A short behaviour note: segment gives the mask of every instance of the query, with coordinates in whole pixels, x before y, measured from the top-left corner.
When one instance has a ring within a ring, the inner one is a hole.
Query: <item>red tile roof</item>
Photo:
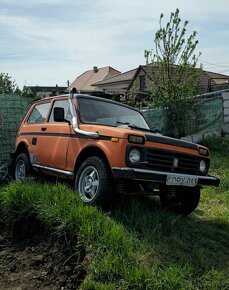
[[[203,70],[204,71],[200,71],[199,81],[200,93],[205,93],[209,92],[212,85],[216,85],[218,83],[214,80],[220,80],[218,79],[225,80],[229,80],[229,76],[217,73],[207,71]]]
[[[135,74],[138,69],[138,68],[134,69],[133,69],[124,73],[119,74],[119,75],[108,78],[98,82],[93,83],[93,86],[97,86],[101,85],[110,84],[121,82],[130,81],[132,80]]]
[[[121,72],[109,66],[101,68],[100,69],[99,67],[97,72],[94,72],[94,70],[89,70],[85,72],[76,78],[73,82],[68,88],[69,90],[74,87],[78,90],[85,91],[95,90],[96,89],[92,84],[97,82],[102,81],[106,78],[109,77],[109,78],[115,76],[113,75],[117,75],[121,74]]]
[[[229,76],[227,75],[222,74],[218,73],[211,72],[209,71],[205,71],[210,78],[215,79],[229,79]]]

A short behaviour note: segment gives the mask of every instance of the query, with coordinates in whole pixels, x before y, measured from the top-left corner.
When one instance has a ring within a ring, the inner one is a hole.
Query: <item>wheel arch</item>
[[[108,159],[106,155],[102,149],[96,146],[90,146],[85,148],[80,152],[80,153],[77,158],[75,162],[74,171],[74,176],[76,176],[76,174],[82,163],[89,157],[90,157],[94,156],[103,158],[107,164],[110,169],[110,164]]]
[[[17,147],[13,155],[14,155],[14,158],[16,158],[19,154],[24,153],[30,154],[29,153],[28,148],[28,144],[26,142],[22,141],[17,145]]]

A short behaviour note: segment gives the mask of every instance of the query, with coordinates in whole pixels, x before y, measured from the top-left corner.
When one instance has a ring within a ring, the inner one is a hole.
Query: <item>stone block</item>
[[[192,142],[192,136],[186,136],[184,137],[179,138],[184,141]]]
[[[223,132],[227,134],[229,134],[229,122],[228,124],[224,124],[222,128]]]
[[[224,115],[224,123],[229,123],[229,115]]]
[[[224,116],[229,116],[229,108],[224,108]]]
[[[203,137],[204,140],[208,139],[219,138],[217,137],[222,137],[222,131],[220,130],[221,131],[217,131],[209,132],[204,134]]]
[[[229,92],[222,92],[222,96],[224,101],[229,100]]]
[[[192,135],[192,140],[194,143],[198,143],[202,141],[203,139],[203,135],[201,134],[195,134],[197,135]]]
[[[224,101],[223,106],[225,108],[229,108],[229,100],[225,100],[227,101]]]

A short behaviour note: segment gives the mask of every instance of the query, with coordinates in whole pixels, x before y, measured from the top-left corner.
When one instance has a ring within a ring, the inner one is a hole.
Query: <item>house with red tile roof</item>
[[[126,95],[133,85],[135,83],[138,91],[137,96],[142,99],[148,98],[148,92],[146,83],[146,79],[148,67],[145,65],[140,65],[139,67],[131,70],[103,80],[99,82],[93,83],[92,86],[96,87],[108,93],[118,94],[122,95]],[[199,76],[199,93],[201,94],[205,93],[226,88],[229,88],[229,76],[217,73],[207,71],[203,71],[199,70],[200,71]]]
[[[111,93],[124,94],[127,92],[130,84],[134,78],[138,69],[139,68],[136,68],[131,70],[117,75],[109,78],[107,78],[99,82],[92,84],[92,86],[97,87],[101,89],[107,93]]]
[[[92,84],[103,81],[112,77],[114,77],[120,74],[121,74],[121,72],[109,66],[105,67],[99,68],[95,66],[92,70],[85,71],[84,73],[79,76],[72,82],[68,88],[68,90],[70,90],[74,87],[76,88],[78,92],[84,93],[88,93],[96,91],[99,91],[104,92],[103,88],[95,86],[92,86]]]

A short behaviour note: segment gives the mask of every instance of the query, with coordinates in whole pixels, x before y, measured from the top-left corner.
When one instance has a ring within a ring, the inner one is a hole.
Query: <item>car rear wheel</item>
[[[15,178],[16,181],[24,179],[24,178],[29,176],[31,172],[31,167],[29,159],[28,154],[24,153],[22,153],[18,155],[16,159],[15,166],[14,174]]]
[[[75,183],[75,187],[78,191],[81,198],[84,203],[89,204],[106,205],[111,198],[112,184],[112,179],[109,167],[108,167],[107,163],[103,158],[99,157],[89,157],[83,162],[78,171],[76,176]]]
[[[194,211],[197,207],[199,203],[200,197],[200,188],[198,187],[189,188],[185,187],[168,187],[162,189],[160,195],[160,200],[162,204],[162,206],[178,214],[187,215]]]

